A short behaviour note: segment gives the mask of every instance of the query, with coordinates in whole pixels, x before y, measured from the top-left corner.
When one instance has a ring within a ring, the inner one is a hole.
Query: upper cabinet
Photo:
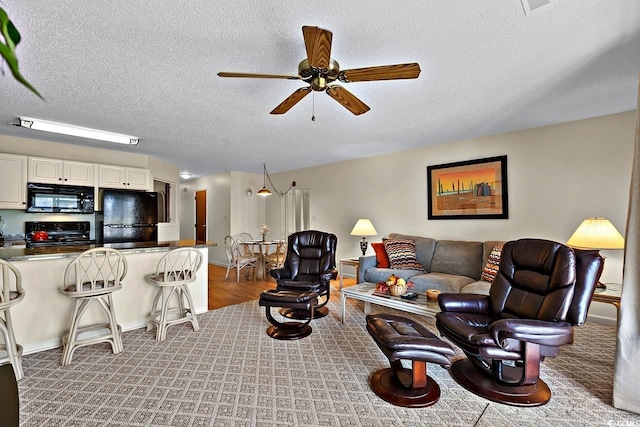
[[[7,154],[0,154],[0,181],[3,185],[0,185],[0,209],[26,209],[27,174],[27,156]]]
[[[117,188],[148,191],[152,190],[152,183],[150,169],[134,168],[106,165],[98,165],[98,186],[102,188]]]
[[[90,163],[34,157],[29,157],[28,178],[28,182],[41,183],[52,183],[70,185],[95,186],[95,165]]]

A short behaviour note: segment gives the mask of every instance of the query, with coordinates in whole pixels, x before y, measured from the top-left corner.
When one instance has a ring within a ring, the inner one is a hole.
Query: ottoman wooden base
[[[440,386],[430,377],[426,376],[426,386],[418,388],[407,388],[397,380],[396,374],[392,368],[385,368],[374,373],[370,380],[371,388],[375,394],[384,400],[397,406],[408,407],[426,407],[434,404],[439,400],[440,394]]]
[[[388,358],[390,363],[390,368],[381,370],[373,374],[370,381],[372,390],[384,400],[397,406],[410,407],[423,407],[432,405],[437,402],[440,396],[440,388],[434,380],[427,375],[427,362],[438,364],[443,367],[448,367],[450,363],[449,358],[455,354],[450,346],[439,339],[422,325],[410,319],[399,316],[384,314],[367,315],[367,329],[378,346]],[[412,364],[412,369],[407,369],[402,366],[402,360],[409,360]]]
[[[549,388],[545,382],[538,378],[537,384],[525,386],[516,386],[501,384],[481,370],[476,367],[469,359],[460,359],[451,366],[450,372],[452,377],[461,385],[466,389],[477,395],[499,403],[515,406],[530,407],[539,406],[547,403],[551,397],[551,393]]]
[[[267,330],[267,334],[274,339],[287,340],[301,339],[311,334],[312,329],[309,324],[313,318],[314,310],[317,304],[318,294],[314,292],[300,292],[281,290],[269,290],[262,292],[258,305],[266,307],[266,318],[272,325]],[[281,307],[286,309],[306,311],[305,322],[281,322],[274,318],[271,312],[272,307]]]

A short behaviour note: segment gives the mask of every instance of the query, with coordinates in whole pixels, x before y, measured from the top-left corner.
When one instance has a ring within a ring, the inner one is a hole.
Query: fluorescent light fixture
[[[186,180],[191,178],[192,174],[188,172],[180,172],[179,176],[180,176],[181,179],[185,179]]]
[[[20,117],[20,126],[30,129],[43,131],[79,137],[117,143],[131,145],[137,145],[139,141],[138,137],[99,130],[61,123],[25,117]]]

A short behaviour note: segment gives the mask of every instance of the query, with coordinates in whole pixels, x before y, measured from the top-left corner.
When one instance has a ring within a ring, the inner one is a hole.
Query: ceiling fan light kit
[[[255,78],[273,78],[278,79],[301,80],[310,85],[298,89],[272,110],[270,114],[284,114],[312,91],[324,91],[331,97],[355,115],[363,114],[370,110],[368,106],[349,91],[334,82],[337,80],[343,83],[402,79],[416,79],[419,75],[421,70],[417,63],[387,65],[344,70],[340,70],[339,62],[331,58],[332,32],[313,26],[303,26],[302,31],[307,54],[307,58],[302,60],[298,66],[298,75],[283,75],[261,74],[226,72],[219,72],[217,76],[224,77]]]

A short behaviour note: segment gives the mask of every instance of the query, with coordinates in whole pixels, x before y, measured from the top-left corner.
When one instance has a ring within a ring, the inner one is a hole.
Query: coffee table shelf
[[[399,310],[416,314],[433,316],[440,311],[437,301],[429,301],[424,293],[419,294],[418,298],[413,300],[406,300],[399,297],[400,296],[384,295],[375,293],[376,284],[367,282],[341,289],[341,319],[343,324],[345,322],[346,310],[346,299],[349,298],[364,301],[365,304],[364,309],[365,314],[371,313],[370,305],[371,303]]]

